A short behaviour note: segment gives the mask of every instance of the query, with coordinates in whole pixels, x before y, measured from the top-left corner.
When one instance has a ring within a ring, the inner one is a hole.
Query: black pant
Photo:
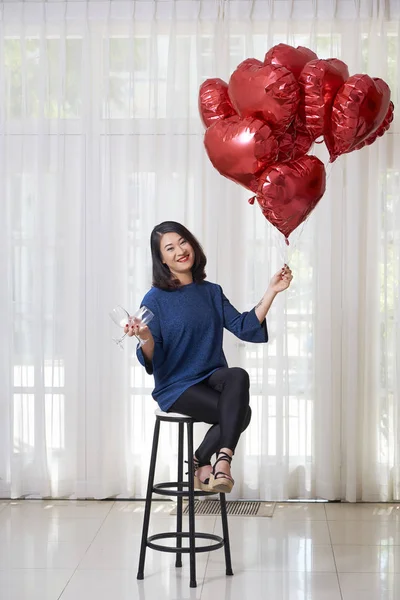
[[[196,451],[196,456],[201,465],[210,464],[211,456],[222,448],[226,447],[234,451],[238,442],[241,432],[247,428],[251,418],[251,410],[249,404],[249,375],[243,368],[233,368],[220,368],[209,377],[201,382],[190,387],[180,396],[170,408],[168,412],[178,412],[190,416],[199,421],[213,424],[207,433],[202,443]]]

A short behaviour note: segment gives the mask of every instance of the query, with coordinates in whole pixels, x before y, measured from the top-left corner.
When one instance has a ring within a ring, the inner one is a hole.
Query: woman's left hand
[[[293,278],[291,269],[287,265],[283,265],[285,266],[273,276],[270,282],[269,286],[270,290],[276,293],[282,292],[288,288]]]

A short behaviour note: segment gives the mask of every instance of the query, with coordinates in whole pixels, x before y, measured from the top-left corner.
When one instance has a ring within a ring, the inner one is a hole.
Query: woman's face
[[[179,275],[189,273],[194,265],[195,255],[193,248],[185,238],[174,232],[168,232],[170,233],[163,234],[160,239],[160,247],[162,262],[168,266],[171,272],[179,278]]]

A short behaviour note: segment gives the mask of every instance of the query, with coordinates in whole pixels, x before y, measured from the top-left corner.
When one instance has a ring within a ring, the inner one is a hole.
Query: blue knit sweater
[[[260,324],[255,313],[255,309],[241,314],[230,304],[219,285],[205,281],[199,284],[193,283],[183,286],[173,291],[165,291],[154,287],[144,297],[142,303],[156,315],[148,325],[156,343],[152,362],[145,361],[141,348],[136,351],[139,360],[149,374],[154,374],[155,386],[152,394],[162,410],[167,411],[186,389],[210,376],[218,368],[227,367],[227,363],[223,350],[223,328],[228,329],[240,339],[249,342],[268,342],[268,334],[265,320]]]

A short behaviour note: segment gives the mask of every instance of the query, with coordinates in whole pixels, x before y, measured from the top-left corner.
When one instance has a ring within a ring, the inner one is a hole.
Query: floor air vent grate
[[[226,501],[227,513],[230,516],[245,516],[249,517],[253,516],[264,517],[271,517],[274,509],[274,503],[270,503],[253,501]],[[219,500],[210,500],[195,500],[195,514],[199,516],[209,516],[220,515],[221,513]],[[183,515],[189,515],[188,505],[185,502],[184,506]],[[171,514],[176,514],[176,508],[175,506]]]

